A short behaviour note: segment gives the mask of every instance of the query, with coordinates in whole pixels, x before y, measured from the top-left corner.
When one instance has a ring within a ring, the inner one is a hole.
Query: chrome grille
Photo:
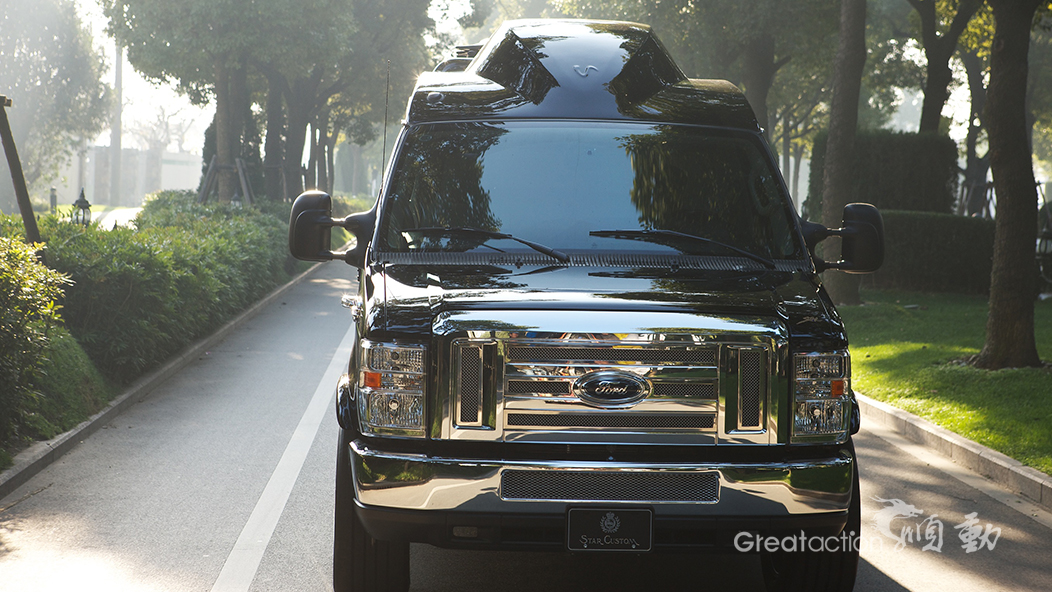
[[[683,429],[710,429],[714,427],[715,415],[698,413],[673,415],[665,414],[635,414],[591,412],[587,413],[540,414],[522,413],[512,413],[507,415],[507,425],[515,427],[559,427],[618,428]]]
[[[655,502],[675,502],[711,503],[719,501],[719,478],[717,473],[661,471],[549,471],[530,470],[505,470],[501,476],[501,498],[511,500],[607,501],[650,503]]]
[[[756,333],[727,334],[715,329],[706,332],[685,330],[667,333],[588,333],[531,331],[529,335],[482,331],[454,339],[448,395],[441,427],[443,439],[570,444],[653,444],[691,446],[711,446],[723,442],[737,444],[774,444],[776,421],[768,410],[773,373],[781,372],[775,338],[756,339]],[[647,396],[622,404],[582,395],[591,380],[604,380],[609,376],[614,381],[636,378],[647,383]],[[589,323],[600,324],[605,320],[596,315]],[[574,320],[565,323],[572,327],[585,327]]]

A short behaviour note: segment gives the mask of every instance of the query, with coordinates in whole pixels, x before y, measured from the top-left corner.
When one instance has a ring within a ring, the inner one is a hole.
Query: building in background
[[[62,172],[54,184],[60,204],[69,204],[77,199],[82,185],[87,199],[91,204],[133,207],[141,206],[145,195],[162,190],[196,190],[200,180],[202,165],[201,155],[186,152],[148,151],[132,148],[122,148],[121,153],[121,190],[118,203],[110,203],[110,148],[106,146],[95,146],[87,149],[82,158],[74,158]]]

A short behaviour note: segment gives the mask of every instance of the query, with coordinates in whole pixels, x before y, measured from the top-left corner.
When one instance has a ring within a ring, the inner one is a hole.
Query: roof
[[[550,119],[557,118],[631,120],[708,125],[759,130],[753,111],[738,88],[724,80],[692,80],[684,75],[649,26],[637,23],[577,20],[517,20],[504,23],[468,64],[462,58],[442,67],[453,71],[422,73],[410,101],[406,119],[412,123],[472,119]]]

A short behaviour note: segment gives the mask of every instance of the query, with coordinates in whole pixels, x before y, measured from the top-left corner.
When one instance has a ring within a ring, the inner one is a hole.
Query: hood
[[[387,265],[375,269],[374,281],[383,292],[383,329],[396,334],[422,334],[431,332],[439,316],[471,311],[473,317],[499,321],[503,311],[518,313],[530,311],[567,311],[661,313],[681,313],[711,317],[761,319],[785,324],[790,331],[801,337],[844,341],[842,324],[818,285],[799,271],[762,270],[732,271],[664,271],[582,266],[557,267],[441,266]]]

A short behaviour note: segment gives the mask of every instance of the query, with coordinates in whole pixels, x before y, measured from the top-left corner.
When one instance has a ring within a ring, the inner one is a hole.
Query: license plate
[[[573,508],[568,511],[567,532],[568,549],[572,551],[626,551],[633,552],[650,551],[652,544],[652,512],[648,509],[611,509]]]

